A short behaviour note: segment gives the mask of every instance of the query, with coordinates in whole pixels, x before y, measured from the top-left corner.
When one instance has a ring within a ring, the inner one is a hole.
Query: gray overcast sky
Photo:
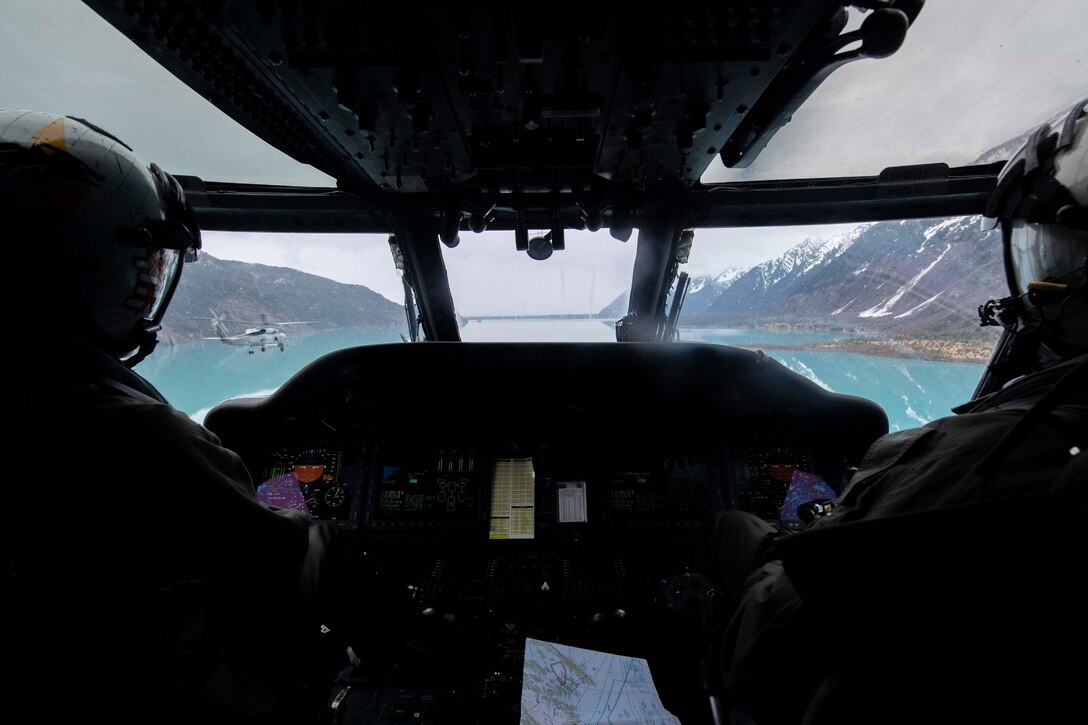
[[[942,161],[961,166],[1047,117],[1058,108],[1088,94],[1088,3],[1084,0],[929,0],[899,53],[885,59],[856,61],[835,71],[768,146],[750,170],[726,170],[719,164],[709,169],[704,181],[877,173],[886,165]],[[260,142],[157,65],[77,0],[0,0],[0,106],[33,108],[87,118],[123,139],[142,157],[178,174],[193,174],[209,180],[331,186],[334,180]],[[539,264],[514,251],[512,238],[464,233],[461,246],[446,255],[459,312],[484,315],[498,305],[524,312],[581,312],[587,305],[606,304],[628,286],[635,242],[620,244],[606,235],[572,235],[566,250]],[[212,255],[295,267],[341,281],[364,284],[399,301],[400,287],[384,237],[328,238],[323,251],[269,235],[208,234],[206,247]],[[747,266],[775,256],[809,235],[827,239],[841,228],[785,229],[699,230],[687,272],[713,275],[728,267]]]

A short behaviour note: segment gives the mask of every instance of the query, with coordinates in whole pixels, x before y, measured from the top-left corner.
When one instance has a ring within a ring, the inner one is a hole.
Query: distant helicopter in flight
[[[210,320],[217,336],[201,338],[208,340],[219,340],[226,344],[248,347],[249,354],[254,354],[258,347],[263,353],[270,347],[278,347],[280,351],[285,351],[288,340],[287,334],[279,330],[278,326],[304,324],[312,324],[312,321],[300,321],[272,322],[267,314],[261,313],[261,322],[251,322],[227,319],[211,309],[211,317],[198,319]],[[227,328],[226,323],[232,323],[254,325],[237,334],[232,334]]]

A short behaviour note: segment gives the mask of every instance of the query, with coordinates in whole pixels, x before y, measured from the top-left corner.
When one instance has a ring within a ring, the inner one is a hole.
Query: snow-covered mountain
[[[681,315],[680,325],[725,326],[774,323],[827,326],[848,330],[875,331],[901,336],[975,338],[993,336],[994,328],[979,328],[978,305],[1008,294],[1002,263],[1000,231],[982,231],[980,216],[902,220],[861,224],[848,232],[827,240],[804,238],[780,256],[747,269],[730,268],[715,276],[692,279]],[[985,164],[1008,159],[1026,140],[1035,127],[984,152],[974,163]],[[618,317],[626,312],[627,292],[601,313]],[[1045,122],[1053,125],[1063,118],[1068,108],[1056,110]]]
[[[212,310],[236,320],[260,320],[262,313],[281,320],[318,320],[323,327],[372,328],[398,329],[404,327],[404,307],[363,286],[341,283],[293,269],[218,259],[202,251],[198,263],[185,266],[183,277],[164,317],[161,339],[182,342],[194,340],[213,333],[207,318]]]
[[[684,303],[684,308],[694,314],[701,314],[737,279],[747,272],[749,268],[729,268],[715,276],[707,276],[693,277],[690,281]]]
[[[977,326],[977,307],[986,300],[1006,294],[1000,252],[1000,234],[995,231],[982,232],[979,216],[944,219],[922,219],[862,224],[847,233],[825,241],[807,238],[776,258],[753,267],[737,277],[710,301],[705,294],[699,306],[684,306],[681,324],[718,325],[767,322],[831,325],[848,329],[894,330],[898,333],[957,334]]]
[[[727,311],[750,312],[774,309],[781,299],[802,289],[809,281],[813,272],[824,267],[849,250],[858,237],[871,225],[862,225],[849,232],[824,241],[810,237],[805,239],[776,258],[757,265],[735,279],[726,292],[706,307],[705,314],[714,315]]]

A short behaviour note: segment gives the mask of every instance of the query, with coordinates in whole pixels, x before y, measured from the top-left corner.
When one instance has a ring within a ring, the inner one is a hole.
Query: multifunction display
[[[344,480],[341,469],[343,455],[341,451],[323,448],[285,449],[274,452],[270,455],[262,477],[263,481],[258,487],[258,497],[267,504],[283,508],[292,508],[306,511],[313,519],[345,521],[349,520],[355,485],[354,480]]]
[[[783,507],[792,484],[797,485],[808,481],[811,476],[808,458],[803,452],[791,447],[781,447],[770,449],[749,449],[737,451],[733,460],[733,470],[737,496],[737,504],[740,509],[753,513],[767,520],[792,519],[792,515],[783,515]]]
[[[483,468],[483,462],[472,449],[438,448],[413,451],[398,449],[386,449],[379,451],[378,473],[380,480],[372,495],[370,517],[372,521],[471,522],[477,519]]]
[[[708,462],[704,456],[680,452],[655,454],[633,454],[610,460],[605,503],[605,518],[612,522],[684,522],[705,521],[714,509],[715,501]]]

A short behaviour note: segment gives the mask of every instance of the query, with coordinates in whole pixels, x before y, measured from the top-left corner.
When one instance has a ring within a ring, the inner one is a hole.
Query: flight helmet
[[[1053,357],[1066,358],[1088,351],[1088,134],[1088,98],[1072,106],[1057,122],[1038,126],[1003,168],[982,220],[984,230],[1001,224],[1005,270],[1016,318],[1014,331],[1039,333],[1041,343]]]
[[[21,298],[31,302],[25,314],[44,326],[67,329],[132,366],[153,350],[161,320],[178,282],[184,261],[195,261],[201,242],[197,220],[177,180],[154,164],[143,164],[121,140],[85,120],[24,109],[0,109],[0,222],[14,234],[5,254],[19,265],[12,272],[24,276],[33,292]]]

